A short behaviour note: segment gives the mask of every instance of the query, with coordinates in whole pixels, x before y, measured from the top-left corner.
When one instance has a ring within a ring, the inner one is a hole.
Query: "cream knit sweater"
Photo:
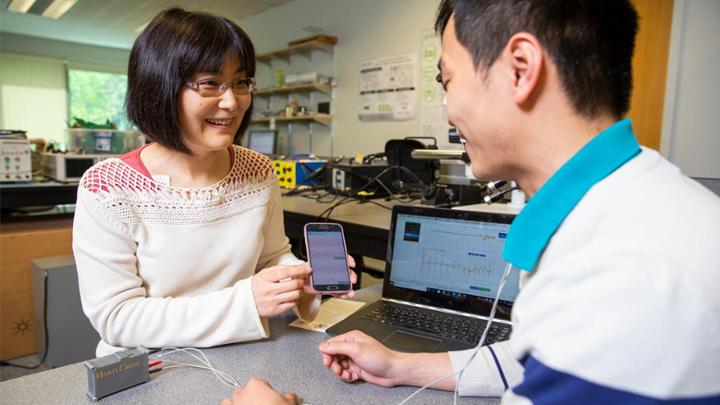
[[[282,204],[272,165],[269,159],[245,148],[233,147],[233,166],[228,175],[217,184],[205,188],[187,189],[166,186],[149,178],[119,159],[110,159],[97,164],[86,172],[80,183],[73,230],[73,245],[83,309],[102,339],[97,348],[97,356],[105,355],[121,347],[160,347],[171,346],[206,347],[269,337],[268,325],[258,314],[252,293],[250,277],[259,270],[277,264],[293,264],[301,262],[292,255],[284,232]],[[320,300],[315,300],[311,313],[316,313]]]

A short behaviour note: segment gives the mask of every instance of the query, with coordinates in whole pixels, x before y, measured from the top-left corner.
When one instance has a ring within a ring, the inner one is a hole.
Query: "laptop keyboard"
[[[476,346],[488,321],[456,315],[402,305],[398,305],[382,301],[375,308],[364,315],[362,319],[425,332],[446,338],[466,342]],[[488,333],[485,344],[490,344],[508,339],[511,332],[511,326],[506,324],[493,322]]]

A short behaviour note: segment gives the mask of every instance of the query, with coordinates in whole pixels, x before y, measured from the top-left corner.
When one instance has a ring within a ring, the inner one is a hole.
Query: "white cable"
[[[214,371],[212,369],[207,367],[194,364],[185,363],[172,361],[166,361],[166,363],[173,365],[168,366],[162,368],[164,369],[180,367],[188,367]],[[219,380],[225,385],[231,388],[235,388],[237,387],[234,383],[229,380],[226,380],[226,378],[230,378],[232,377],[215,374]]]
[[[194,348],[187,348],[183,351],[195,358],[202,363],[209,367],[218,378],[222,380],[223,378],[231,384],[233,388],[239,387],[238,382],[229,374],[223,371],[215,369],[212,365],[209,360],[206,356],[201,350]],[[193,350],[197,352],[202,356],[202,360],[192,353]]]
[[[453,400],[453,404],[457,404],[458,389],[462,375],[465,370],[476,356],[485,341],[495,315],[500,294],[509,276],[512,266],[511,262],[507,264],[500,282],[498,288],[488,320],[482,335],[473,353],[460,370],[437,379],[418,389],[398,404],[399,405],[403,405],[420,392],[439,382],[458,374],[458,376],[454,391]]]
[[[402,405],[406,403],[412,398],[419,393],[429,387],[437,383],[455,375],[459,373],[461,371],[457,371],[437,379],[433,381],[418,389],[409,396],[399,403],[398,405]]]
[[[224,383],[232,388],[238,387],[239,385],[235,379],[227,373],[216,369],[212,365],[203,352],[195,348],[187,348],[183,349],[171,348],[171,351],[164,354],[171,354],[177,352],[184,352],[197,360],[204,365],[204,367],[185,363],[181,363],[170,360],[173,363],[206,369],[212,371],[214,375]],[[202,357],[202,359],[193,353],[192,351],[198,352]]]
[[[172,354],[176,352],[182,352],[187,354],[194,358],[205,366],[200,366],[193,364],[184,363],[168,360],[168,362],[180,365],[204,369],[210,370],[219,379],[226,385],[231,386],[231,388],[237,387],[239,385],[233,377],[222,371],[215,369],[209,361],[203,352],[195,348],[187,348],[183,349],[173,348],[165,348],[171,351],[162,354],[159,356]],[[196,355],[191,351],[195,351],[202,355],[202,359]]]
[[[174,364],[174,366],[162,367],[165,368],[170,368],[182,366],[203,369],[211,371],[223,384],[232,388],[238,388],[240,385],[235,378],[228,373],[214,368],[205,354],[200,350],[196,348],[183,348],[167,347],[161,349],[161,350],[157,357],[163,357],[163,361],[167,363]],[[178,352],[187,354],[201,363],[202,365],[180,362],[173,360],[166,359],[165,357]],[[201,357],[192,352],[199,353]]]

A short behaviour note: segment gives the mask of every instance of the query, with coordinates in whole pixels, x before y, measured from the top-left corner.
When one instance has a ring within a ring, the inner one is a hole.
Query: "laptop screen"
[[[394,208],[385,285],[383,296],[485,316],[488,316],[506,265],[502,255],[505,239],[514,215],[496,214],[422,207],[405,207],[399,206]],[[519,291],[519,271],[512,271],[508,280],[500,295],[498,318],[509,320],[511,306]]]

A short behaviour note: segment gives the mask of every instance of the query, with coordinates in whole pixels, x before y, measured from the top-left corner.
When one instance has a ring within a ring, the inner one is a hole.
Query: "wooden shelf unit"
[[[256,56],[257,62],[268,63],[274,58],[286,58],[293,54],[299,54],[306,53],[317,50],[331,51],[335,45],[320,41],[309,41],[309,42],[292,46],[282,49]]]
[[[269,77],[261,75],[263,86],[254,90],[256,112],[261,113],[250,121],[251,125],[278,129],[278,142],[282,149],[294,153],[298,151],[316,153],[314,137],[321,136],[322,155],[332,155],[334,151],[334,127],[333,116],[335,89],[333,85],[320,82],[285,85],[276,88],[278,70],[285,75],[292,73],[315,71],[334,77],[335,73],[334,51],[335,45],[319,40],[310,40],[282,49],[257,55],[258,69],[265,73],[269,73]],[[284,113],[288,105],[298,105],[306,107],[307,115],[287,117]],[[318,102],[329,103],[331,111],[317,114]]]
[[[326,114],[314,114],[310,115],[289,117],[257,117],[252,119],[250,123],[262,124],[269,123],[273,118],[277,122],[315,122],[328,126],[333,117],[332,115]]]
[[[261,96],[279,94],[285,94],[298,92],[311,91],[321,91],[325,93],[328,93],[332,90],[332,86],[328,84],[318,83],[308,83],[310,84],[293,85],[276,88],[269,88],[257,89],[252,93],[256,96]]]

